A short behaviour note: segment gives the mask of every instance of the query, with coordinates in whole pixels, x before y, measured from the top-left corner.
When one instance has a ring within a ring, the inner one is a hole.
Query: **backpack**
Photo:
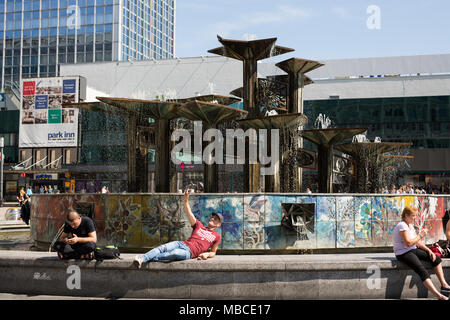
[[[123,259],[121,258],[120,257],[120,252],[119,250],[116,246],[112,245],[108,245],[104,247],[97,247],[94,251],[94,256],[96,260],[101,261],[111,259]]]

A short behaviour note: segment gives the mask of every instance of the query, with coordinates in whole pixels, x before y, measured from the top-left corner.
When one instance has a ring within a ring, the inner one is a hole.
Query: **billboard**
[[[54,147],[76,147],[78,136],[78,109],[74,108],[62,108],[63,103],[72,103],[79,102],[80,96],[80,76],[74,76],[71,77],[31,78],[22,80],[22,89],[19,132],[19,148]]]

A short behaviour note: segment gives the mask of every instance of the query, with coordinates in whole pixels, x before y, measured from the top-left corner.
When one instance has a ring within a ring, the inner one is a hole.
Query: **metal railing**
[[[8,89],[9,89],[20,102],[21,99],[21,90],[19,85],[14,81],[8,80],[4,80],[4,86],[5,90]]]
[[[50,168],[53,163],[57,163],[54,167],[54,168],[58,168],[60,164],[60,162],[63,157],[61,155],[59,158],[53,161],[42,167],[43,169],[47,169],[49,166]]]
[[[25,168],[24,170],[27,170],[31,168],[36,166],[37,168],[38,164],[40,164],[42,162],[46,161],[47,157],[47,156],[42,159],[38,161],[30,166]],[[41,168],[44,168],[42,167],[44,166],[40,165]]]
[[[24,170],[24,169],[32,159],[32,157],[31,157],[26,160],[14,166],[12,166],[12,169],[15,170]]]

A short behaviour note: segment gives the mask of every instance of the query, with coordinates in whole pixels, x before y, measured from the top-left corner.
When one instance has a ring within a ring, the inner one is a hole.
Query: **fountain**
[[[243,128],[266,129],[269,133],[268,139],[271,139],[270,133],[273,128],[281,131],[279,171],[273,176],[265,176],[265,191],[274,192],[301,192],[302,182],[301,164],[297,160],[302,158],[303,137],[314,143],[318,149],[318,167],[319,193],[329,193],[333,191],[332,179],[333,169],[333,147],[355,136],[354,141],[365,138],[361,136],[368,128],[331,128],[331,120],[322,114],[315,120],[315,129],[301,130],[308,120],[303,113],[303,93],[305,85],[312,82],[305,74],[322,66],[320,62],[306,59],[292,58],[280,62],[275,65],[288,74],[264,79],[257,79],[257,61],[293,51],[293,49],[275,45],[277,38],[246,41],[224,39],[218,35],[218,40],[223,46],[207,51],[213,53],[243,61],[243,87],[230,92],[235,95],[243,97],[244,111],[227,106],[238,101],[237,98],[214,94],[162,101],[99,97],[100,102],[72,105],[81,108],[97,111],[124,114],[127,118],[127,130],[129,191],[145,190],[148,178],[146,171],[145,143],[140,142],[134,135],[142,136],[144,123],[136,123],[141,119],[154,118],[156,122],[157,157],[156,166],[156,192],[174,191],[170,186],[169,161],[169,119],[184,118],[190,121],[201,121],[205,130],[234,121]],[[261,192],[260,179],[260,162],[249,163],[249,143],[247,140],[244,167],[244,192]],[[204,183],[206,192],[217,192],[218,169],[216,164],[204,166]],[[364,142],[353,142],[342,146],[338,150],[356,157],[362,154],[348,148],[360,148]],[[366,147],[363,153],[368,160],[373,152]],[[357,176],[360,182],[364,180],[360,164]],[[143,146],[140,152],[135,154],[136,144]],[[276,102],[268,101],[266,96],[260,96],[262,91]],[[376,141],[378,150],[386,144]],[[380,154],[395,148],[383,150]],[[140,130],[135,129],[140,125]]]
[[[307,117],[303,114],[299,113],[289,113],[291,114],[286,114],[239,120],[238,123],[245,128],[260,129],[267,129],[267,147],[268,145],[267,155],[272,153],[270,141],[271,141],[271,129],[282,129],[284,134],[290,135],[289,131],[293,128],[305,125],[307,121]],[[278,192],[282,191],[280,181],[280,165],[276,163],[275,175],[265,175],[265,192]],[[284,163],[283,149],[281,149],[281,163]]]
[[[178,111],[178,115],[193,121],[202,121],[204,130],[211,129],[216,129],[219,124],[233,120],[248,113],[246,111],[230,107],[216,103],[194,100],[193,99],[186,99],[186,102],[182,105]],[[210,163],[211,157],[213,156],[211,153],[207,155],[208,159],[204,165],[204,180],[205,192],[212,193],[218,192],[218,180],[219,182],[217,163]],[[228,100],[229,102],[233,100]]]
[[[278,63],[275,65],[288,74],[289,84],[288,86],[289,92],[287,104],[288,106],[288,112],[293,113],[303,113],[304,91],[305,72],[306,73],[325,65],[319,62],[311,60],[296,58],[292,58]],[[282,170],[285,176],[283,181],[288,181],[291,176],[295,184],[294,185],[293,192],[301,192],[302,182],[302,170],[300,166],[295,167],[290,165],[286,170]],[[291,135],[288,144],[294,148],[295,150],[303,148],[303,141],[300,135]]]
[[[311,124],[315,128],[304,130],[307,120],[303,112],[303,92],[305,84],[313,82],[304,74],[323,65],[318,61],[294,58],[276,64],[288,74],[257,79],[257,61],[294,50],[275,45],[276,38],[248,41],[229,40],[217,37],[223,46],[208,52],[243,61],[243,87],[230,93],[243,98],[244,110],[229,107],[239,99],[215,94],[162,101],[99,97],[97,102],[64,105],[98,112],[118,114],[127,119],[128,175],[128,192],[144,191],[148,181],[145,156],[148,149],[148,134],[155,129],[157,161],[155,165],[157,193],[132,193],[105,195],[93,194],[36,195],[32,197],[32,235],[36,245],[47,248],[69,210],[77,210],[95,219],[101,245],[109,243],[119,246],[123,252],[147,250],[170,240],[185,240],[192,231],[182,211],[182,196],[178,194],[159,194],[175,191],[170,183],[171,161],[169,157],[171,125],[180,120],[190,129],[193,121],[201,121],[204,130],[226,127],[269,130],[266,139],[271,140],[270,130],[278,130],[281,136],[279,162],[275,164],[275,174],[264,177],[265,194],[260,194],[260,164],[250,164],[246,146],[244,172],[244,193],[238,194],[218,193],[218,164],[208,162],[203,166],[205,194],[193,195],[190,200],[194,215],[203,222],[213,209],[221,212],[226,219],[220,230],[222,234],[221,252],[257,252],[269,253],[284,251],[291,253],[306,249],[329,250],[348,248],[386,248],[392,221],[398,221],[402,206],[424,200],[420,197],[391,197],[339,194],[301,194],[298,167],[314,161],[314,156],[302,149],[301,138],[310,140],[318,146],[318,164],[319,192],[333,193],[332,177],[333,171],[333,149],[349,154],[354,159],[363,154],[370,160],[369,171],[375,168],[386,168],[393,163],[411,158],[384,153],[398,149],[378,139],[370,143],[363,134],[368,128],[334,128],[331,120],[322,114]],[[282,217],[285,212],[298,213],[297,217],[309,220],[311,229],[306,228],[302,234],[292,234],[281,226]],[[436,210],[443,210],[446,199],[429,198],[431,204],[439,201]],[[433,223],[436,215],[424,211]],[[155,119],[157,124],[150,124],[149,118]],[[355,191],[362,192],[368,190],[361,187]],[[355,137],[351,143],[342,143]],[[217,155],[211,152],[209,159]],[[265,154],[272,154],[270,148]]]
[[[336,146],[336,149],[351,156],[356,161],[356,179],[352,189],[353,192],[372,193],[378,192],[382,186],[382,177],[383,169],[390,164],[396,161],[405,159],[405,158],[388,155],[384,155],[385,153],[407,147],[412,145],[411,143],[391,142],[381,142],[381,138],[376,137],[373,143],[369,141],[364,133],[360,135],[355,136],[352,142],[347,143]]]
[[[303,87],[314,82],[302,72],[301,75],[301,85],[293,85],[296,81],[289,82],[290,78],[297,78],[300,76],[298,72],[294,75],[290,75],[292,72],[288,69],[286,75],[269,76],[266,78],[258,78],[258,101],[261,108],[268,115],[284,114],[288,112],[292,114],[299,114],[303,112],[303,98],[298,99],[299,96],[303,97]],[[298,136],[298,131],[306,122],[302,124],[299,123],[297,127],[291,126],[287,128],[279,127],[283,132],[282,138],[287,141],[280,145],[282,158],[282,162],[280,167],[283,183],[281,187],[281,192],[301,192],[302,180],[302,174],[301,163],[297,161],[292,161],[292,157],[296,158],[304,156],[301,149],[303,145],[302,138]],[[230,91],[230,94],[243,98],[243,87]],[[272,185],[271,178],[265,176],[266,185]],[[302,69],[304,73],[313,69]],[[301,59],[293,58],[300,61]]]
[[[133,99],[102,97],[95,97],[101,102],[67,104],[66,107],[75,107],[95,111],[109,112],[119,114],[126,116],[127,147],[128,149],[127,173],[128,179],[128,192],[146,192],[148,184],[148,143],[141,143],[142,140],[147,141],[149,140],[148,136],[150,124],[148,118],[155,119],[156,123],[155,130],[155,140],[157,145],[155,178],[156,192],[170,192],[170,180],[169,165],[170,157],[169,120],[178,117],[177,110],[180,104],[173,102],[156,101]]]
[[[183,104],[189,102],[196,101],[200,101],[219,104],[221,105],[228,106],[232,104],[240,101],[241,100],[233,97],[225,96],[215,94],[211,94],[209,95],[204,95],[187,98],[179,99],[172,99],[167,101]]]
[[[244,108],[248,113],[248,117],[257,119],[260,115],[260,107],[257,100],[258,94],[258,86],[257,67],[258,61],[264,59],[293,51],[294,49],[275,45],[277,38],[272,38],[247,41],[226,39],[217,35],[218,41],[224,46],[208,50],[208,52],[224,56],[243,61],[243,102]],[[260,175],[259,164],[250,164],[247,157],[244,166],[244,192],[256,192],[260,191],[260,184],[259,179]]]
[[[286,102],[288,93],[288,84],[284,77],[277,76],[277,78],[273,77],[269,78],[258,78],[258,102],[261,108],[262,112],[265,112],[274,110],[278,113],[287,113],[287,104]],[[238,87],[240,88],[235,89],[230,92],[231,95],[241,98],[243,98],[243,87]]]

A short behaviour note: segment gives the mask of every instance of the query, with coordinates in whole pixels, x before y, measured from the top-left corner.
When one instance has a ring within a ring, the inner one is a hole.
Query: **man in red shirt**
[[[151,261],[166,261],[187,260],[192,258],[196,258],[205,260],[208,258],[213,258],[216,254],[221,238],[220,234],[215,231],[216,228],[220,227],[223,221],[223,216],[219,213],[213,212],[209,221],[206,227],[194,216],[189,204],[189,193],[187,188],[184,193],[184,208],[189,222],[193,229],[193,231],[190,238],[184,241],[173,241],[159,246],[149,251],[143,255],[137,255],[134,260],[134,265],[139,268],[141,267],[143,263]]]

